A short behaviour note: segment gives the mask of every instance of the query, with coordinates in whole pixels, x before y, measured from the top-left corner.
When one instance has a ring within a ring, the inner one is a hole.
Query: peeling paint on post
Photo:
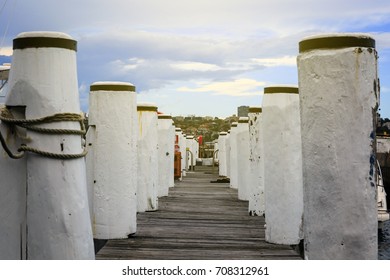
[[[302,134],[305,216],[304,232],[305,236],[305,259],[378,259],[377,231],[377,214],[374,161],[375,145],[376,114],[379,98],[379,85],[377,69],[377,56],[374,39],[364,34],[331,34],[302,39],[299,45],[298,67],[302,126]]]
[[[238,121],[237,130],[237,181],[238,195],[238,199],[248,201],[249,199],[250,180],[249,175],[249,167],[250,169],[249,162],[250,153],[249,144],[249,121],[248,117],[240,117]]]
[[[219,176],[226,177],[227,175],[227,166],[226,155],[227,157],[226,148],[226,144],[227,132],[220,132],[218,140],[218,146],[219,152],[218,150],[219,158]]]
[[[138,166],[137,205],[138,212],[153,211],[158,210],[158,142],[157,119],[157,106],[149,103],[142,103],[137,105],[138,119]]]
[[[272,86],[264,88],[263,107],[262,105],[263,115],[264,173],[265,201],[266,241],[271,243],[291,245],[298,244],[303,237],[302,227],[303,209],[302,161],[298,87],[294,86],[289,86],[281,85],[279,86]]]
[[[265,212],[265,205],[264,182],[264,171],[263,148],[262,118],[262,107],[250,107],[248,115],[249,119],[249,126],[250,148],[250,182],[249,205],[248,211],[250,215],[255,216],[262,216]]]
[[[26,210],[27,230],[27,259],[94,259],[94,253],[92,231],[90,220],[86,182],[85,160],[81,158],[69,160],[53,159],[30,153],[26,155],[27,161],[27,206]],[[9,82],[9,92],[6,102],[7,107],[25,106],[25,119],[40,118],[59,113],[71,113],[80,114],[80,108],[78,90],[76,58],[76,41],[66,34],[54,32],[28,32],[19,34],[14,40],[14,47],[13,58]],[[51,135],[29,131],[25,134],[29,139],[28,146],[41,150],[58,154],[79,154],[83,152],[83,143],[80,135]],[[76,122],[58,122],[38,125],[47,128],[63,128],[80,130],[80,124]]]
[[[136,232],[137,193],[137,135],[138,131],[136,94],[134,86],[130,83],[118,82],[96,82],[90,86],[89,107],[89,129],[87,135],[87,146],[92,152],[87,155],[88,187],[93,195],[91,200],[93,207],[92,215],[94,239],[114,239],[125,238]]]

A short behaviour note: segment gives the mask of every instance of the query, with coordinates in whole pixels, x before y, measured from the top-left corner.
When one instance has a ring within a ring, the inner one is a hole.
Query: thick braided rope
[[[10,111],[6,107],[2,107],[0,110],[0,120],[5,123],[22,127],[35,132],[47,134],[56,134],[79,135],[85,135],[86,133],[83,116],[81,114],[69,113],[60,113],[45,117],[34,119],[15,119]],[[63,159],[63,160],[80,158],[85,156],[87,153],[86,148],[82,153],[78,154],[60,154],[43,151],[26,145],[22,145],[18,150],[19,154],[13,154],[7,146],[0,132],[0,137],[1,143],[4,149],[11,158],[17,159],[22,158],[25,152],[30,152],[38,154],[42,156],[57,159]],[[35,126],[36,124],[40,124],[58,122],[79,122],[81,128],[80,130],[68,129],[60,129],[44,128]]]

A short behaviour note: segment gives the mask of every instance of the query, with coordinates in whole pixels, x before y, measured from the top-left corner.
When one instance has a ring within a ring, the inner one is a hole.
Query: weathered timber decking
[[[153,212],[139,213],[137,217],[137,233],[128,239],[120,240],[111,240],[96,254],[96,259],[157,259],[162,260],[179,259],[196,260],[207,259],[223,260],[234,259],[301,259],[298,253],[289,246],[268,244],[264,239],[264,217],[252,217],[248,215],[248,202],[237,200],[237,190],[231,189],[227,183],[209,183],[218,178],[216,174],[211,174],[211,168],[196,167],[196,171],[188,174],[181,182],[175,182],[175,187],[170,189],[169,196],[159,199],[159,211]]]

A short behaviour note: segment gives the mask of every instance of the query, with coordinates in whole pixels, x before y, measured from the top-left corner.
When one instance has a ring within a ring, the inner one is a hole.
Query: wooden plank
[[[219,177],[211,172],[211,168],[197,167],[197,171],[189,173],[181,182],[176,182],[174,188],[170,188],[168,197],[159,198],[159,211],[153,212],[139,213],[137,217],[137,233],[129,238],[120,240],[111,240],[96,254],[96,259],[159,259],[163,260],[180,259],[190,259],[194,260],[211,259],[302,259],[299,255],[291,246],[270,244],[265,242],[264,217],[252,217],[248,215],[248,202],[237,200],[237,190],[231,189],[227,183],[210,183]]]

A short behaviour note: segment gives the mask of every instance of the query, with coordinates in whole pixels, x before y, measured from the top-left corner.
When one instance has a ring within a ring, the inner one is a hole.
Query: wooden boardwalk
[[[190,260],[269,259],[301,259],[300,255],[290,246],[267,244],[264,239],[264,217],[252,217],[248,215],[248,202],[237,200],[237,190],[231,189],[227,183],[210,183],[218,178],[217,174],[212,174],[211,168],[197,167],[195,172],[190,173],[180,182],[175,182],[175,187],[170,189],[169,196],[159,199],[159,211],[153,212],[139,213],[137,217],[137,233],[128,239],[120,240],[111,240],[96,254],[96,259],[132,259],[136,260],[147,259],[169,260],[174,259]]]

